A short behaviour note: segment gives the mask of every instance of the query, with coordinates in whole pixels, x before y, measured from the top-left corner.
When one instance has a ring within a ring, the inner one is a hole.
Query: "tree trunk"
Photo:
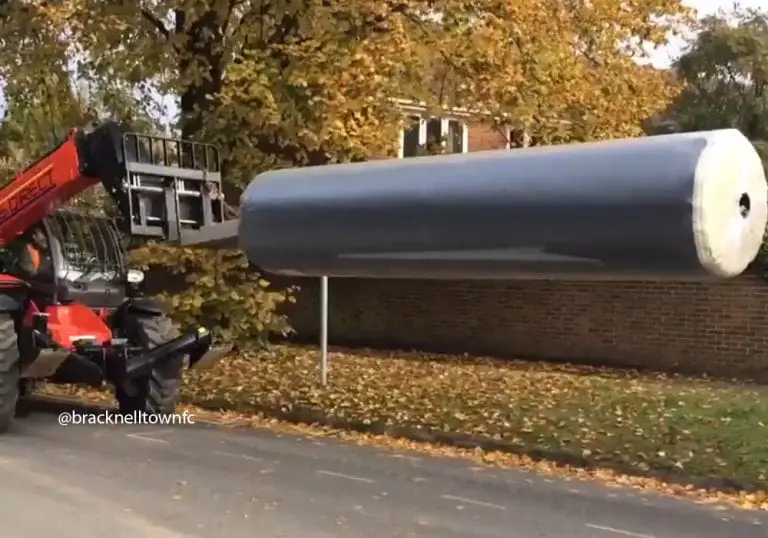
[[[216,48],[221,48],[223,37],[222,29],[216,11],[208,11],[186,28],[186,13],[180,10],[176,14],[176,27],[178,32],[184,32],[188,38],[181,53],[179,68],[182,77],[192,75],[194,70],[204,71],[205,76],[200,77],[200,81],[190,84],[180,96],[181,130],[182,138],[197,139],[202,135],[204,114],[215,109],[215,100],[220,93],[223,81],[223,56]]]

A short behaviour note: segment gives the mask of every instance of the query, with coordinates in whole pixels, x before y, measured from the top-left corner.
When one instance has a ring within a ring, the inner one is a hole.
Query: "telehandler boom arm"
[[[131,133],[115,122],[105,122],[71,130],[63,142],[39,160],[21,172],[7,185],[0,190],[0,247],[4,246],[39,222],[45,217],[91,187],[101,184],[116,203],[120,216],[117,223],[120,230],[135,237],[149,237],[175,242],[199,233],[224,220],[224,212],[218,152],[213,146],[195,142]]]

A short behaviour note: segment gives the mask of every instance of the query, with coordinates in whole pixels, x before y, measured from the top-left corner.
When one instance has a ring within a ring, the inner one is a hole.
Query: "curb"
[[[564,451],[520,447],[510,443],[481,436],[387,424],[383,422],[368,422],[356,419],[346,419],[329,415],[317,409],[307,408],[286,409],[256,404],[248,404],[246,412],[290,423],[310,426],[317,425],[338,430],[403,439],[423,444],[431,444],[468,450],[478,449],[488,452],[498,452],[530,458],[537,462],[550,462],[556,465],[574,467],[586,470],[607,470],[639,478],[655,479],[670,485],[729,493],[747,493],[768,491],[768,483],[725,477],[690,477],[670,469],[641,470],[631,465],[608,461],[603,462]],[[30,403],[36,410],[56,412],[77,406],[86,412],[104,409],[105,405],[78,399],[39,394]],[[191,398],[182,398],[183,403],[194,405],[209,411],[227,411],[242,412],[245,410],[220,399],[202,401]],[[203,421],[208,424],[222,425],[214,422]]]
[[[641,470],[629,464],[591,459],[565,451],[522,447],[487,437],[437,430],[432,430],[336,417],[316,409],[306,408],[287,409],[248,403],[247,411],[262,416],[300,425],[316,425],[365,434],[379,435],[426,444],[432,444],[463,449],[478,449],[488,452],[496,452],[527,457],[537,462],[550,462],[560,466],[575,467],[586,470],[606,470],[639,478],[655,479],[670,485],[733,493],[768,492],[768,483],[728,477],[690,477],[672,469]],[[184,402],[211,411],[245,411],[227,402],[219,400],[199,401],[184,398]]]

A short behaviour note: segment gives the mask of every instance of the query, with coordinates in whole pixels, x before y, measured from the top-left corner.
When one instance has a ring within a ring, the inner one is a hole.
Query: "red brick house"
[[[510,148],[510,129],[499,130],[494,128],[489,124],[469,121],[469,114],[458,109],[446,111],[438,117],[431,117],[427,114],[425,106],[408,100],[397,100],[397,104],[406,116],[412,120],[412,127],[400,130],[398,158],[411,157],[419,154],[419,148],[427,144],[443,140],[446,153],[462,153],[482,150]]]

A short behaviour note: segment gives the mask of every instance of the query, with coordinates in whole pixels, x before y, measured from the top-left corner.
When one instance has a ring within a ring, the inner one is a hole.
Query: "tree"
[[[672,87],[655,71],[638,67],[631,57],[639,55],[641,43],[664,43],[668,31],[688,19],[678,0],[639,0],[629,4],[609,1],[551,0],[490,1],[477,5],[459,0],[253,0],[148,0],[127,4],[88,0],[64,0],[40,5],[33,15],[10,19],[26,22],[25,34],[6,32],[4,56],[38,57],[50,50],[51,41],[66,49],[66,57],[78,64],[77,71],[105,88],[119,86],[142,93],[146,103],[153,92],[176,95],[181,109],[180,128],[184,137],[202,137],[222,143],[231,179],[242,186],[257,171],[276,166],[293,166],[362,159],[391,150],[400,118],[389,100],[394,97],[415,98],[433,105],[461,104],[482,112],[513,117],[539,136],[587,139],[638,133],[638,122],[665,105]],[[435,76],[452,79],[449,95],[434,95]],[[26,37],[30,26],[46,29],[43,35],[56,36],[39,43]],[[21,69],[5,61],[7,72]]]
[[[741,130],[755,145],[762,154],[768,166],[768,11],[735,8],[731,13],[720,13],[702,20],[696,37],[674,65],[675,76],[685,85],[682,93],[663,116],[666,124],[683,131],[708,130],[722,128],[736,128]]]
[[[4,115],[0,124],[0,184],[4,185],[23,169],[62,142],[71,128],[84,125],[93,120],[119,117],[128,119],[127,124],[131,129],[146,132],[158,128],[151,118],[123,112],[131,109],[132,104],[117,96],[106,96],[83,85],[75,85],[67,71],[52,69],[44,81],[36,86],[25,87],[8,84],[4,93],[5,107]],[[101,186],[76,197],[71,203],[76,207],[109,213],[113,210],[112,201]]]
[[[230,203],[236,203],[241,189],[258,172],[275,167],[317,165],[394,154],[398,130],[405,120],[391,102],[395,97],[418,100],[435,110],[445,106],[462,106],[475,115],[512,122],[546,143],[640,134],[640,120],[664,109],[676,90],[662,74],[635,61],[648,43],[659,45],[691,16],[678,0],[593,0],[492,0],[476,3],[459,0],[144,0],[128,3],[82,0],[21,4],[10,0],[11,11],[0,27],[0,76],[26,86],[40,79],[40,62],[20,62],[18,58],[53,59],[104,92],[136,96],[136,104],[155,114],[153,96],[170,94],[177,98],[180,111],[178,127],[183,137],[203,139],[221,146]],[[210,281],[199,275],[211,274],[218,261],[206,253],[165,254],[168,263],[195,259],[200,269],[190,277],[194,287]],[[208,291],[199,290],[193,305]],[[42,37],[29,39],[33,29]],[[241,258],[231,270],[244,266]]]

